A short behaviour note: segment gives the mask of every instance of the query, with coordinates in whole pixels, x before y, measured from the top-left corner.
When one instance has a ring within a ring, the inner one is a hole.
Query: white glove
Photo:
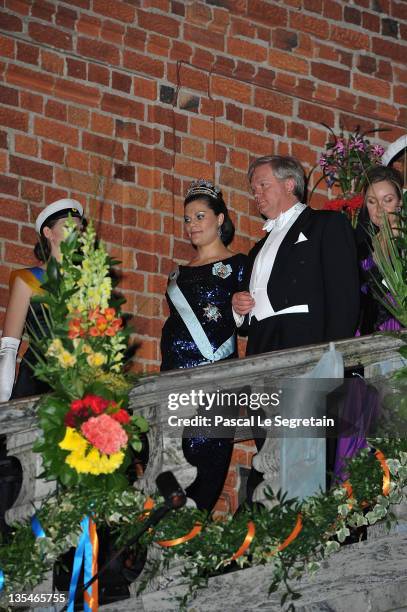
[[[20,344],[20,340],[10,337],[2,337],[0,341],[0,402],[4,402],[9,400],[11,395],[14,383],[17,353]]]

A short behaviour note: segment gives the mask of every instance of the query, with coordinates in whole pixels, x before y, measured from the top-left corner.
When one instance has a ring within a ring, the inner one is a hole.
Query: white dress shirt
[[[255,260],[251,276],[249,290],[251,295],[255,301],[255,306],[249,314],[249,323],[253,315],[259,321],[269,317],[281,314],[298,313],[308,312],[308,305],[303,304],[289,307],[278,311],[274,311],[267,294],[267,286],[273,267],[278,250],[286,235],[291,227],[306,207],[306,205],[298,202],[289,209],[280,214],[275,220],[269,219],[262,228],[269,232],[267,239],[258,253]],[[233,310],[234,319],[238,327],[243,324],[244,316],[239,315]],[[306,239],[303,235],[298,241]]]

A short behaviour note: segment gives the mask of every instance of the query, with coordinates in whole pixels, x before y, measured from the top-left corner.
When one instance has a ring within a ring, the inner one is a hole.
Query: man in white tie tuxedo
[[[314,210],[301,203],[304,195],[305,181],[303,168],[296,158],[273,155],[259,158],[253,161],[248,172],[248,177],[260,214],[267,220],[263,228],[267,233],[250,251],[245,281],[246,290],[234,294],[232,302],[236,325],[248,324],[248,341],[246,354],[250,355],[354,336],[359,312],[359,279],[355,243],[352,229],[346,216],[338,212]]]

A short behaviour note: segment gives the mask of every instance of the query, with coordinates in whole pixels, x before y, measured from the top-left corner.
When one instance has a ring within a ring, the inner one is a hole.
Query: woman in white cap
[[[60,258],[60,244],[63,239],[63,230],[68,216],[74,218],[79,227],[83,214],[83,208],[78,201],[71,199],[59,199],[48,206],[39,214],[35,226],[40,239],[34,247],[35,256],[42,264],[33,267],[16,270],[11,273],[9,284],[10,288],[10,294],[4,322],[3,335],[0,341],[0,401],[7,401],[11,398],[24,397],[38,394],[48,391],[48,387],[45,383],[34,378],[30,364],[35,364],[36,360],[33,351],[28,349],[20,366],[17,381],[14,387],[15,372],[17,353],[26,322],[31,327],[38,328],[37,318],[42,326],[46,328],[40,305],[30,304],[31,296],[40,293],[45,272],[46,264],[50,257]]]

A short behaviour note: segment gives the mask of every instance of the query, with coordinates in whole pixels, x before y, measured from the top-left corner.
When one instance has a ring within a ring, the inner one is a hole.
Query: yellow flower
[[[90,345],[85,343],[82,348],[83,353],[91,355],[93,351]]]
[[[85,453],[88,443],[85,438],[78,433],[74,428],[67,427],[64,439],[59,443],[59,447],[64,450],[77,451],[75,452]]]
[[[50,344],[47,350],[46,354],[50,356],[57,357],[58,353],[59,353],[63,350],[63,346],[61,341],[59,338],[55,338]]]
[[[124,459],[124,453],[120,451],[109,456],[99,452],[96,448],[92,447],[88,453],[77,451],[70,453],[65,461],[68,465],[79,473],[87,473],[95,475],[110,473],[114,472],[122,463]]]
[[[104,364],[107,360],[106,356],[102,353],[98,352],[90,354],[89,354],[87,358],[87,363],[92,367],[99,367]]]
[[[64,349],[57,357],[60,364],[64,369],[66,369],[75,365],[76,363],[76,357]]]

